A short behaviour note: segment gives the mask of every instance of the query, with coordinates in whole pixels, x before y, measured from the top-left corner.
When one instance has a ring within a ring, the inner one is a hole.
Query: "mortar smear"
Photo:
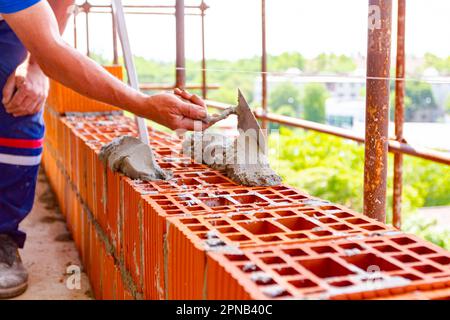
[[[130,136],[123,136],[115,139],[101,148],[99,158],[115,172],[117,171],[122,173],[133,180],[139,179],[144,181],[165,180],[172,178],[172,173],[168,171],[162,170],[156,161],[152,150],[150,146],[143,143],[138,139]]]
[[[195,161],[204,163],[214,169],[224,172],[224,174],[237,183],[246,186],[272,186],[281,184],[282,180],[270,167],[267,157],[263,151],[257,146],[255,137],[251,135],[245,137],[242,135],[236,138],[225,137],[219,134],[196,132],[191,135],[187,136],[183,143],[183,153],[194,159]]]

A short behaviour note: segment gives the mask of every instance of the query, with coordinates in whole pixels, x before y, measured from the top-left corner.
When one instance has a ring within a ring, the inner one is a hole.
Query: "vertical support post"
[[[267,113],[267,61],[266,38],[266,0],[261,0],[261,7],[262,29],[262,46],[261,65],[262,87],[262,110],[264,117]],[[263,117],[262,124],[262,129],[267,129],[267,120]]]
[[[405,0],[398,0],[397,38],[396,74],[395,93],[395,134],[396,140],[402,142],[403,138],[404,108],[405,83],[404,79],[405,75],[405,18],[406,8]],[[393,201],[393,225],[400,230],[401,227],[401,209],[402,187],[402,178],[403,156],[401,153],[394,153],[394,166]]]
[[[113,49],[113,63],[114,65],[118,65],[119,64],[118,53],[117,33],[117,24],[115,20],[115,15],[114,17],[112,6],[111,7],[112,26],[112,31]]]
[[[86,54],[89,58],[90,56],[90,40],[89,21],[89,13],[87,10],[85,13],[86,35]]]
[[[176,81],[175,85],[179,88],[184,88],[185,86],[186,73],[185,68],[185,24],[184,20],[185,14],[185,9],[184,0],[176,0],[176,10],[175,14],[176,18]]]
[[[205,11],[208,7],[204,2],[203,0],[202,1],[200,7],[201,13],[201,17],[202,47],[202,95],[203,99],[207,99],[207,83],[206,68],[206,64],[205,43]]]
[[[73,15],[73,21],[74,25],[73,29],[74,35],[74,48],[77,49],[77,42],[78,44],[77,37],[77,19],[78,11],[78,7],[76,7],[76,9]]]
[[[388,143],[389,97],[390,90],[389,86],[390,68],[391,28],[392,0],[369,0],[369,19],[367,63],[367,79],[366,112],[364,182],[364,214],[382,222],[386,221],[386,189],[387,167]]]

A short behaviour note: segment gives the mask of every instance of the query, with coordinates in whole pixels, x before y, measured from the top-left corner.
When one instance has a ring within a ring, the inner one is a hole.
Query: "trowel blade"
[[[254,130],[258,137],[258,144],[263,151],[266,146],[266,137],[253,113],[250,108],[247,102],[240,89],[238,89],[238,104],[236,110],[238,117],[238,129],[242,130],[245,132],[250,129]]]

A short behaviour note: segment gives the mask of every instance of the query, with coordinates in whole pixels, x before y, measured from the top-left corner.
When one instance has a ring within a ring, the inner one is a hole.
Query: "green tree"
[[[327,97],[327,90],[322,84],[312,83],[305,86],[303,101],[304,113],[304,118],[307,120],[313,121],[321,123],[325,123],[325,104]]]
[[[282,106],[291,106],[293,111],[294,111],[294,115],[298,115],[299,111],[299,107],[301,103],[301,100],[299,88],[290,82],[284,82],[279,84],[271,90],[269,100],[269,105],[274,113],[278,113],[278,109]]]
[[[291,68],[296,68],[304,71],[305,63],[305,59],[300,53],[296,52],[289,53],[288,51],[277,56],[271,55],[268,56],[268,69],[271,71],[285,71]]]
[[[412,119],[415,112],[424,108],[429,110],[438,108],[434,98],[431,86],[429,83],[427,83],[416,81],[406,82],[405,96],[409,98],[410,102],[407,106],[405,102],[405,120],[408,121]]]

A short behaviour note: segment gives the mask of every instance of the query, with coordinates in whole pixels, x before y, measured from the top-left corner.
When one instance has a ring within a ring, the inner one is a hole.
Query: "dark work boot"
[[[0,234],[0,299],[5,299],[14,297],[22,294],[27,289],[28,281],[28,273],[23,265],[19,254],[17,245],[8,235]]]

